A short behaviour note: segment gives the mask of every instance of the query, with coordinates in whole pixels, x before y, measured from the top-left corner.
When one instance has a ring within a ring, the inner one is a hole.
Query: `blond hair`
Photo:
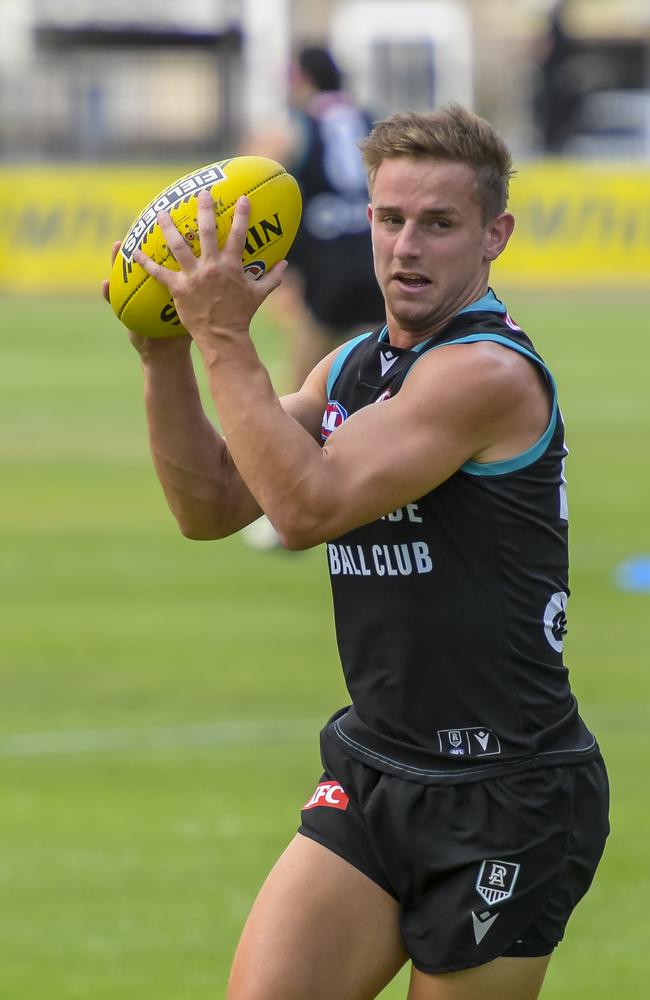
[[[377,170],[384,159],[404,156],[416,159],[430,159],[464,163],[472,167],[476,175],[476,193],[485,221],[505,211],[508,201],[510,179],[514,172],[511,154],[503,139],[487,121],[457,104],[450,105],[429,113],[412,112],[398,113],[376,123],[371,133],[360,144],[371,190]]]

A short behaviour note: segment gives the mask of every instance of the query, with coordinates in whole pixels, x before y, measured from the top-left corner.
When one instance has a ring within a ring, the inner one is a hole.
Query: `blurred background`
[[[423,109],[455,99],[492,120],[508,140],[519,163],[532,161],[512,190],[522,235],[513,277],[530,285],[552,280],[570,285],[604,279],[635,285],[647,283],[649,216],[645,166],[650,156],[650,11],[645,0],[401,0],[397,6],[385,0],[200,0],[184,6],[162,0],[115,0],[103,10],[92,0],[76,0],[61,6],[50,0],[1,0],[0,73],[0,183],[7,209],[0,230],[0,290],[80,290],[93,285],[103,266],[107,241],[123,231],[145,195],[167,181],[176,167],[191,167],[235,152],[244,137],[288,116],[289,58],[299,43],[327,44],[342,68],[348,89],[375,119],[402,108]],[[71,269],[66,251],[72,240],[82,253]]]
[[[457,100],[493,121],[514,150],[518,170],[510,194],[518,225],[507,252],[494,268],[493,286],[532,337],[557,377],[568,432],[572,578],[567,660],[584,716],[599,738],[611,771],[613,835],[595,886],[579,908],[547,977],[547,1000],[609,1000],[615,992],[640,1000],[647,992],[649,802],[643,767],[650,749],[649,355],[650,259],[650,6],[647,0],[412,0],[111,0],[0,0],[0,810],[1,830],[0,997],[15,1000],[221,997],[238,933],[263,877],[296,828],[299,810],[319,776],[317,729],[346,700],[334,640],[324,553],[257,552],[237,537],[214,545],[180,538],[157,485],[148,455],[138,360],[98,288],[108,271],[111,244],[161,188],[195,167],[233,154],[271,126],[281,128],[289,117],[289,62],[304,44],[328,46],[343,71],[346,88],[373,118]],[[289,347],[277,312],[260,312],[254,338],[280,392],[289,381]],[[404,995],[403,976],[382,995],[393,1000]]]

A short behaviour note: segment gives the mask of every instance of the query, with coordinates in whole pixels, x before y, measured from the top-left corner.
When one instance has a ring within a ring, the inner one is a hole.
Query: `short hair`
[[[329,51],[324,48],[316,46],[304,47],[298,54],[297,61],[302,72],[319,91],[337,91],[341,89],[342,83],[342,73]]]
[[[510,179],[514,172],[511,153],[505,142],[489,122],[457,104],[450,104],[440,109],[427,113],[412,112],[396,113],[376,123],[371,133],[360,144],[371,189],[377,171],[383,160],[403,156],[419,159],[430,159],[463,163],[472,167],[476,174],[476,193],[485,221],[504,211],[508,203]]]

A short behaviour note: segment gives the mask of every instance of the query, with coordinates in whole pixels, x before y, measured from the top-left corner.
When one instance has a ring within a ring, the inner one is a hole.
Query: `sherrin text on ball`
[[[301,217],[301,196],[297,182],[280,163],[262,156],[241,156],[214,162],[189,173],[167,186],[139,213],[126,234],[112,269],[109,292],[112,309],[128,329],[143,336],[168,337],[185,333],[168,290],[144,270],[133,258],[134,250],[140,249],[158,263],[172,270],[180,269],[156,220],[159,211],[167,211],[196,256],[200,255],[197,212],[197,195],[206,188],[212,194],[219,247],[223,246],[230,230],[237,199],[245,194],[250,202],[250,219],[241,265],[253,278],[257,278],[286,256],[295,237]]]

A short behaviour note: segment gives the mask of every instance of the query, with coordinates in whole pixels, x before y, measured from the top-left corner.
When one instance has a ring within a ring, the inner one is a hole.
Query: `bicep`
[[[441,410],[437,413],[432,409],[398,397],[368,406],[354,414],[330,437],[323,449],[328,481],[334,483],[331,530],[337,535],[355,526],[374,520],[419,498],[442,483],[470,458],[474,450],[472,435],[464,434],[461,427]]]
[[[323,537],[335,537],[354,527],[367,523],[420,498],[445,481],[468,461],[501,436],[516,411],[519,389],[507,373],[476,365],[470,357],[457,354],[426,363],[412,371],[398,394],[386,400],[366,406],[352,415],[329,438],[323,449],[324,468],[330,505]]]

